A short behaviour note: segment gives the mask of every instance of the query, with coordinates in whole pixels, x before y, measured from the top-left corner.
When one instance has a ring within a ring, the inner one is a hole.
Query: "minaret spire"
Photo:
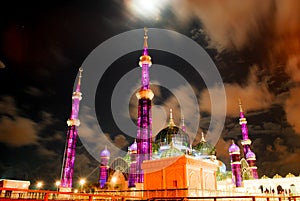
[[[148,31],[145,27],[144,32],[144,40],[143,53],[140,58],[139,65],[142,69],[141,88],[136,94],[138,101],[137,137],[137,148],[136,167],[136,171],[130,170],[130,174],[136,174],[136,176],[132,175],[128,176],[136,181],[129,182],[129,187],[134,187],[136,183],[144,183],[144,175],[141,166],[144,160],[150,160],[152,153],[152,117],[151,110],[152,100],[154,96],[153,92],[150,88],[150,76],[149,69],[152,64],[151,58],[148,54]]]
[[[62,169],[61,178],[61,182],[60,189],[63,191],[71,191],[72,187],[73,177],[74,165],[76,150],[76,144],[78,133],[78,128],[80,124],[80,120],[78,118],[80,100],[82,99],[82,94],[80,91],[81,80],[83,68],[79,68],[79,75],[75,92],[73,92],[72,99],[73,100],[72,107],[72,111],[70,117],[67,122],[68,127],[67,134],[67,139],[66,143]]]
[[[242,137],[241,143],[243,147],[244,155],[244,156],[249,164],[250,167],[252,172],[252,175],[254,179],[258,179],[257,168],[255,165],[255,154],[251,151],[251,147],[250,146],[252,142],[251,141],[249,138],[248,134],[247,121],[245,117],[244,112],[242,108],[242,104],[240,99],[239,98],[239,102],[240,116],[239,123],[241,127]]]
[[[242,104],[240,98],[239,100],[240,116],[239,123],[241,127],[242,135],[242,142],[241,142],[244,148],[244,155],[246,155],[250,149],[251,140],[249,139],[248,134],[247,121],[244,114],[242,107]]]
[[[240,98],[238,99],[240,112],[243,112],[242,103],[241,104],[241,99]]]
[[[148,30],[145,26],[144,31],[144,48],[143,46],[144,50],[143,55],[148,55]]]
[[[79,69],[79,76],[77,85],[76,90],[76,92],[80,92],[81,81],[83,69],[81,66]]]

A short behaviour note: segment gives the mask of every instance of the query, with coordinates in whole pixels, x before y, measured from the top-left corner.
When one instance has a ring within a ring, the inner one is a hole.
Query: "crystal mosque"
[[[148,45],[147,41],[148,37],[147,31],[145,28],[144,41],[144,45],[139,64],[142,72],[141,81],[141,86],[136,95],[138,103],[137,133],[135,141],[128,148],[128,152],[124,157],[110,158],[110,152],[106,147],[100,154],[101,163],[99,167],[99,189],[111,189],[126,190],[130,189],[139,190],[176,189],[185,189],[186,195],[190,195],[195,189],[212,191],[223,190],[240,190],[257,192],[258,190],[262,191],[276,189],[281,184],[283,188],[288,189],[293,185],[293,190],[297,191],[296,183],[300,183],[300,177],[288,177],[293,179],[275,178],[276,179],[284,179],[279,182],[272,182],[267,178],[263,178],[257,183],[258,178],[255,153],[251,149],[251,141],[248,135],[247,121],[243,111],[241,101],[239,101],[240,115],[239,123],[241,127],[242,138],[241,143],[243,148],[242,154],[238,145],[233,141],[228,150],[228,154],[230,155],[231,169],[230,179],[217,179],[222,175],[226,175],[226,168],[223,162],[217,159],[216,154],[216,148],[208,142],[206,140],[203,133],[200,141],[197,145],[192,144],[189,135],[185,126],[183,117],[178,127],[174,121],[172,109],[170,109],[169,119],[166,127],[161,130],[153,138],[152,131],[152,116],[151,112],[152,100],[155,95],[150,88],[150,78],[149,69],[152,63],[151,58],[148,53]],[[72,187],[75,156],[76,141],[80,122],[78,118],[79,104],[81,99],[80,84],[81,86],[82,68],[80,68],[79,76],[77,86],[72,98],[73,100],[72,110],[68,124],[67,138],[62,169],[60,191],[71,191]]]

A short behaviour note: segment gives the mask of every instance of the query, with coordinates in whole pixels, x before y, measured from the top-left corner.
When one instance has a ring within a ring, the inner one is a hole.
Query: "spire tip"
[[[241,99],[240,98],[238,99],[240,112],[243,112]]]
[[[148,40],[147,42],[148,38],[148,30],[145,26],[144,31],[144,49],[145,51],[148,47]]]

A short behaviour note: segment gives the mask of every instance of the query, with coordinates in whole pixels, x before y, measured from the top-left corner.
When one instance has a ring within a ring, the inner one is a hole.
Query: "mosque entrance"
[[[124,190],[127,186],[127,182],[126,182],[124,174],[119,170],[116,170],[112,175],[110,181],[110,190]]]
[[[109,190],[123,190],[127,189],[128,183],[127,185],[128,175],[129,164],[122,158],[118,157],[111,163],[110,167],[108,183],[109,184],[108,186]]]

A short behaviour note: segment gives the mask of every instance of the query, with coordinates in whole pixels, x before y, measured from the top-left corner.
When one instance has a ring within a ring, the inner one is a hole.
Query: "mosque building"
[[[166,127],[152,137],[152,116],[151,111],[152,101],[154,94],[150,88],[150,78],[149,69],[151,65],[151,58],[148,53],[147,30],[145,29],[143,52],[139,64],[142,69],[141,88],[136,94],[138,101],[137,136],[133,143],[128,147],[128,152],[124,157],[110,158],[110,153],[106,146],[100,153],[99,180],[99,188],[104,189],[125,190],[129,189],[148,190],[185,189],[183,196],[203,196],[199,190],[213,192],[227,190],[234,190],[231,192],[252,192],[256,193],[260,190],[263,192],[269,192],[278,189],[288,190],[293,194],[300,192],[299,186],[300,178],[290,174],[283,178],[277,174],[272,178],[263,177],[257,181],[258,177],[256,164],[256,156],[251,149],[251,141],[248,135],[247,121],[240,100],[239,102],[240,116],[239,123],[241,127],[241,135],[242,154],[240,148],[233,140],[231,145],[228,149],[231,161],[231,179],[224,179],[223,175],[227,176],[226,167],[224,163],[217,159],[216,154],[216,148],[206,141],[203,133],[199,143],[193,144],[186,129],[183,117],[179,127],[174,122],[172,109],[170,109],[169,121]],[[73,176],[76,147],[76,143],[80,121],[78,117],[79,106],[82,95],[80,89],[82,73],[82,68],[80,68],[77,85],[72,97],[73,102],[71,115],[67,122],[68,127],[66,144],[62,166],[60,191],[72,191]],[[221,179],[217,181],[221,174]]]
[[[121,189],[128,189],[128,188],[149,190],[154,189],[180,188],[217,190],[217,184],[216,177],[217,171],[225,165],[216,158],[216,151],[215,147],[205,140],[203,132],[201,141],[196,145],[193,146],[185,127],[183,117],[179,127],[175,123],[173,117],[172,109],[170,109],[169,121],[166,127],[156,134],[154,139],[152,135],[152,129],[151,106],[154,95],[150,87],[150,81],[149,68],[151,65],[151,58],[148,53],[147,30],[145,30],[143,52],[139,64],[142,69],[141,89],[136,94],[138,99],[137,138],[129,148],[126,156],[116,158],[110,163],[110,154],[106,147],[100,154],[101,159],[99,179],[100,188]]]

